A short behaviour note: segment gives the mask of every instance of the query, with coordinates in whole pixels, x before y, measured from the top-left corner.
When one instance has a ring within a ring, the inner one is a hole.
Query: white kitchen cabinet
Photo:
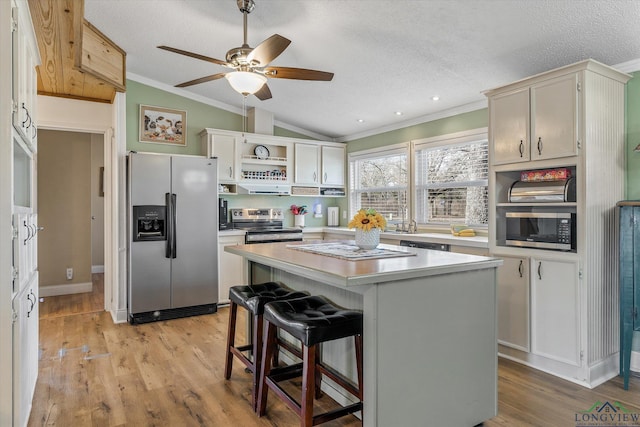
[[[223,184],[228,183],[236,183],[238,176],[238,165],[237,161],[239,157],[238,150],[238,137],[232,133],[218,133],[209,129],[205,129],[200,135],[204,153],[208,157],[217,157],[218,161],[218,181]]]
[[[578,73],[571,73],[560,77],[548,79],[532,85],[509,92],[500,94],[490,98],[490,120],[492,125],[491,140],[492,161],[493,165],[575,156],[578,148],[577,127],[577,109],[579,92]]]
[[[30,209],[21,208],[18,213],[14,213],[12,226],[14,231],[13,248],[14,270],[14,292],[19,292],[32,280],[32,276],[37,272],[37,236],[38,230],[37,219],[37,215],[30,212]]]
[[[532,321],[532,338],[531,349],[533,354],[577,366],[580,364],[579,313],[579,291],[578,266],[576,262],[570,261],[561,261],[546,257],[531,258],[531,299]]]
[[[497,268],[498,321],[498,342],[509,347],[528,352],[530,348],[529,307],[529,259],[525,257],[515,257],[503,256],[503,265]]]
[[[489,100],[490,127],[489,208],[489,248],[493,256],[529,259],[530,315],[530,350],[507,344],[509,340],[501,331],[500,354],[589,387],[593,387],[618,375],[619,338],[617,328],[619,320],[618,262],[616,202],[625,198],[625,174],[623,161],[625,154],[625,85],[631,76],[592,60],[586,60],[485,92]],[[568,252],[510,246],[507,241],[505,219],[508,212],[569,213],[576,215],[575,246]],[[550,169],[567,169],[575,180],[576,198],[575,202],[511,203],[508,198],[509,189],[521,176],[521,172],[542,171]],[[520,155],[520,140],[525,147]],[[521,113],[529,108],[529,115]]]
[[[233,286],[247,284],[245,276],[245,270],[243,262],[243,258],[237,255],[229,253],[224,250],[226,246],[237,245],[244,244],[244,235],[230,235],[232,236],[219,235],[218,246],[218,272],[219,276],[218,285],[219,296],[218,303],[225,303],[229,302],[229,288]]]
[[[345,185],[345,147],[331,146],[323,145],[321,148],[322,154],[321,158],[322,164],[321,172],[322,171],[321,181],[322,185],[340,187]]]
[[[26,426],[29,418],[38,372],[38,318],[39,314],[38,305],[38,276],[36,272],[30,282],[13,300],[12,306],[14,315],[13,332],[13,349],[14,375],[18,376],[13,380],[13,398],[14,426]]]
[[[313,144],[296,143],[294,149],[295,154],[294,159],[294,184],[303,185],[309,185],[318,186],[320,182],[319,172],[320,156],[320,146]]]
[[[12,5],[12,39],[13,73],[12,79],[13,85],[13,124],[15,128],[29,145],[35,150],[37,130],[36,125],[36,110],[37,88],[35,67],[40,63],[39,55],[27,2],[22,0],[13,0]]]
[[[323,232],[303,232],[303,241],[323,240]]]

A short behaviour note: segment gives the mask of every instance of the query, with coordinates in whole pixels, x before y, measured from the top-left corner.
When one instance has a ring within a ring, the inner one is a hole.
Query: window
[[[434,138],[414,145],[415,161],[415,202],[416,222],[423,224],[437,225],[461,223],[477,226],[486,226],[488,222],[488,144],[486,131],[481,133],[468,132],[462,136]]]
[[[349,155],[350,177],[350,209],[352,217],[361,208],[372,208],[376,210],[387,218],[396,218],[401,214],[401,210],[406,208],[408,188],[408,144],[401,144],[396,146],[386,147],[381,150],[369,150]]]

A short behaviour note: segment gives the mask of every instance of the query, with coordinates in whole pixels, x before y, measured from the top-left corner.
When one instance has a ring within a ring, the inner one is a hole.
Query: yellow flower
[[[348,228],[356,228],[361,229],[365,231],[369,231],[374,228],[378,228],[383,229],[386,227],[386,221],[384,217],[373,209],[360,209],[358,212],[348,224]]]

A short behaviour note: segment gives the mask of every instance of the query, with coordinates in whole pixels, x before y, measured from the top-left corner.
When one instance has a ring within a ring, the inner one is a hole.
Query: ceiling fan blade
[[[189,81],[179,84],[175,85],[175,87],[185,87],[203,83],[219,79],[225,76],[226,73],[218,73],[216,74],[207,76]]]
[[[274,78],[294,79],[301,80],[331,81],[334,75],[334,73],[308,69],[285,67],[264,67],[264,73],[267,77]]]
[[[262,42],[257,46],[247,55],[247,59],[249,62],[253,61],[257,61],[259,67],[264,67],[282,53],[288,46],[291,42],[290,40],[277,34],[275,34]]]
[[[267,84],[265,83],[262,87],[261,89],[254,93],[254,94],[258,99],[262,100],[266,100],[272,98],[272,95],[270,90]]]
[[[161,45],[163,46],[156,46],[160,49],[176,53],[197,59],[229,67],[229,64],[225,61],[220,60],[206,56],[198,54],[167,46]]]

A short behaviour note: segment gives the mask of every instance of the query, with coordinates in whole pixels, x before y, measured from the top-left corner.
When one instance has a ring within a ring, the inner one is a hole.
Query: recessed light
[[[398,116],[400,116],[404,114],[400,111],[396,111],[394,114]]]
[[[435,95],[436,96],[432,96],[431,98],[433,101],[437,101],[441,98],[439,96]]]
[[[359,123],[362,123],[366,120],[362,119],[357,119],[358,124]]]

